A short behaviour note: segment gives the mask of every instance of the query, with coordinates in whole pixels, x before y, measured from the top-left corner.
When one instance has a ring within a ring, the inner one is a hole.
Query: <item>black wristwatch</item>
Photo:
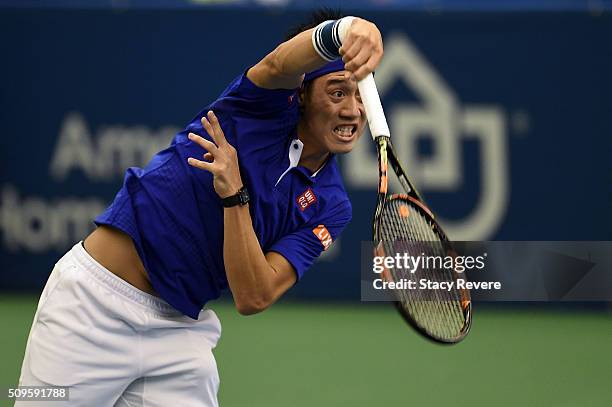
[[[236,194],[222,199],[223,206],[227,208],[232,207],[238,205],[244,206],[250,201],[250,197],[247,189],[243,186]]]

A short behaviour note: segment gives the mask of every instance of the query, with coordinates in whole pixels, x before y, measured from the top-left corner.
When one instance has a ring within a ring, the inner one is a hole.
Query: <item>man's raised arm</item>
[[[316,27],[302,32],[285,42],[281,44],[247,72],[247,77],[255,84],[260,87],[270,89],[293,89],[300,86],[305,73],[319,68],[339,54],[345,63],[345,69],[353,73],[359,81],[374,70],[384,55],[381,35],[377,27],[371,22],[355,17],[343,17],[334,28],[334,23],[323,23]],[[346,32],[343,43],[338,47],[339,42],[337,30],[338,25]]]

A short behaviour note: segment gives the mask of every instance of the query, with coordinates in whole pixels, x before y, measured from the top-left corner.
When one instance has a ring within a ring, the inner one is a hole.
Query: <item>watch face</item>
[[[240,190],[239,193],[240,204],[243,205],[249,202],[250,198],[247,190],[245,189],[247,188],[244,188]]]

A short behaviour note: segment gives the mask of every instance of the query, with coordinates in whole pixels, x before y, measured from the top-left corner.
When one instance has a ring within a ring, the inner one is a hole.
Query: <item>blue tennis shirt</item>
[[[233,81],[217,100],[202,110],[183,131],[176,135],[168,148],[155,155],[144,169],[133,167],[127,170],[122,187],[109,207],[94,220],[97,225],[110,225],[127,233],[133,240],[154,288],[160,296],[179,311],[195,319],[206,302],[219,297],[228,284],[223,261],[223,209],[220,199],[214,190],[212,174],[187,165],[187,157],[200,158],[205,151],[186,137],[190,131],[210,139],[199,120],[209,109],[215,112],[227,139],[237,150],[242,179],[251,197],[250,212],[254,229],[264,253],[271,251],[280,253],[291,263],[300,279],[313,262],[338,236],[351,218],[352,209],[333,155],[315,174],[298,165],[303,145],[297,137],[296,128],[299,117],[297,90],[271,90],[259,88],[248,79],[245,72]]]

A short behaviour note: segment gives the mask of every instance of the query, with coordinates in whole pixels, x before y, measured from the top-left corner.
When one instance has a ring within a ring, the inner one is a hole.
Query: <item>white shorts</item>
[[[69,402],[17,402],[16,406],[51,405],[56,406],[218,406],[217,395],[219,380],[216,363],[212,351],[220,336],[221,328],[219,320],[212,310],[202,310],[197,321],[181,314],[161,299],[138,290],[97,263],[79,242],[56,264],[41,295],[28,340],[20,378],[20,386],[69,386]]]

